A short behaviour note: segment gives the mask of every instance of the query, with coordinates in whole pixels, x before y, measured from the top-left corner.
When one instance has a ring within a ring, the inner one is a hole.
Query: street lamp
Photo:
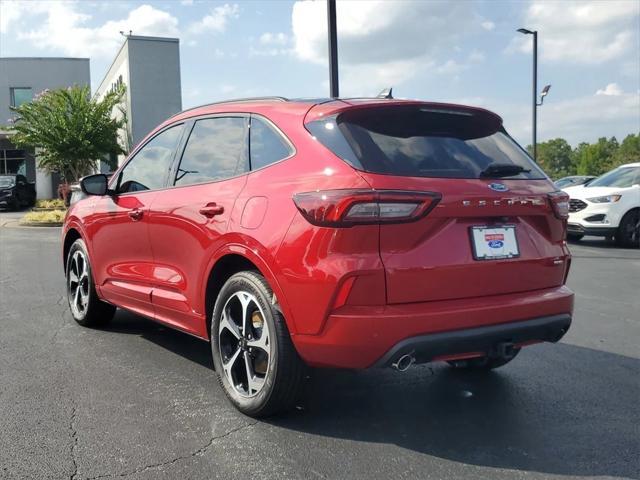
[[[330,89],[330,97],[335,98],[339,97],[338,61],[337,42],[336,8],[336,0],[327,0],[328,41],[329,57]]]
[[[541,93],[541,99],[539,104],[537,100],[537,31],[533,31],[525,28],[521,28],[516,31],[526,35],[533,35],[533,74],[532,97],[532,135],[533,157],[537,162],[537,107],[542,105],[545,97],[548,93],[551,85],[546,85]]]

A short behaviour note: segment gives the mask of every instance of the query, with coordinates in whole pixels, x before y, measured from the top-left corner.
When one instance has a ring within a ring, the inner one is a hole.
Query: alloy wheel
[[[75,318],[82,318],[86,314],[89,302],[89,271],[86,257],[83,252],[78,250],[74,252],[68,269],[67,278],[67,283],[69,303]]]
[[[262,309],[256,297],[251,293],[244,291],[237,291],[227,301],[222,310],[218,331],[219,349],[225,377],[236,393],[243,397],[253,397],[261,391],[265,383],[271,358],[270,339],[269,327]]]

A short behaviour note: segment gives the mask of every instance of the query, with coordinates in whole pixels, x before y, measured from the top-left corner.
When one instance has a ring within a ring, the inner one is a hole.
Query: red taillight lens
[[[321,191],[294,194],[293,199],[299,211],[313,225],[329,227],[348,227],[360,224],[397,223],[414,221],[428,214],[437,204],[441,198],[440,193],[388,190],[329,190]]]
[[[569,202],[570,198],[566,193],[559,191],[548,194],[549,199],[555,215],[558,218],[564,220],[568,218],[569,214]]]

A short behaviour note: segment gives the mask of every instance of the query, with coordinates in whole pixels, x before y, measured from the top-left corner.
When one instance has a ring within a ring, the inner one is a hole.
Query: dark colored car
[[[35,205],[36,196],[35,185],[27,181],[26,177],[20,174],[0,175],[0,207],[3,207],[16,210],[23,207],[29,207]]]
[[[589,183],[597,177],[593,176],[568,176],[559,179],[554,182],[555,186],[560,189],[561,189],[573,186],[581,185],[585,185]]]
[[[291,407],[301,389],[305,366],[354,368],[391,367],[404,371],[416,362],[446,361],[456,368],[487,370],[509,363],[526,344],[558,341],[570,327],[574,295],[565,285],[571,258],[565,240],[569,201],[504,130],[501,117],[484,109],[455,105],[385,99],[290,100],[275,98],[216,103],[181,112],[160,125],[135,149],[109,182],[104,174],[85,177],[80,185],[88,197],[70,205],[63,231],[63,255],[70,309],[78,324],[96,326],[106,324],[119,306],[210,342],[217,377],[230,402],[247,415],[263,416]]]

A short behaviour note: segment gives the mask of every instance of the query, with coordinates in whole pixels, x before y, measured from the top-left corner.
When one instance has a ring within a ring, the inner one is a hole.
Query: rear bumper
[[[504,332],[519,332],[513,343],[531,343],[539,341],[557,341],[564,324],[568,329],[573,309],[573,293],[565,286],[526,292],[458,300],[379,306],[345,306],[333,312],[319,335],[294,335],[293,340],[299,355],[311,366],[350,368],[366,368],[383,364],[412,342],[423,343],[429,348],[421,349],[421,361],[428,361],[441,356],[469,353],[484,352],[494,333],[499,332],[499,328],[489,334],[480,330],[491,326],[501,327]],[[536,321],[549,324],[544,327],[532,327]],[[428,350],[436,343],[440,344],[436,353]],[[521,330],[516,325],[534,322]],[[509,341],[503,333],[499,341]],[[436,339],[425,343],[427,336]],[[458,339],[468,337],[464,342]],[[449,345],[451,338],[456,340]],[[462,347],[466,352],[458,351]]]
[[[445,332],[408,338],[398,343],[379,360],[375,363],[375,367],[387,367],[391,365],[404,355],[410,355],[414,357],[416,363],[425,363],[443,357],[453,357],[457,355],[491,355],[497,346],[507,344],[515,346],[523,346],[527,344],[541,342],[556,342],[561,339],[568,330],[571,324],[571,316],[566,314],[528,320],[450,332]]]

